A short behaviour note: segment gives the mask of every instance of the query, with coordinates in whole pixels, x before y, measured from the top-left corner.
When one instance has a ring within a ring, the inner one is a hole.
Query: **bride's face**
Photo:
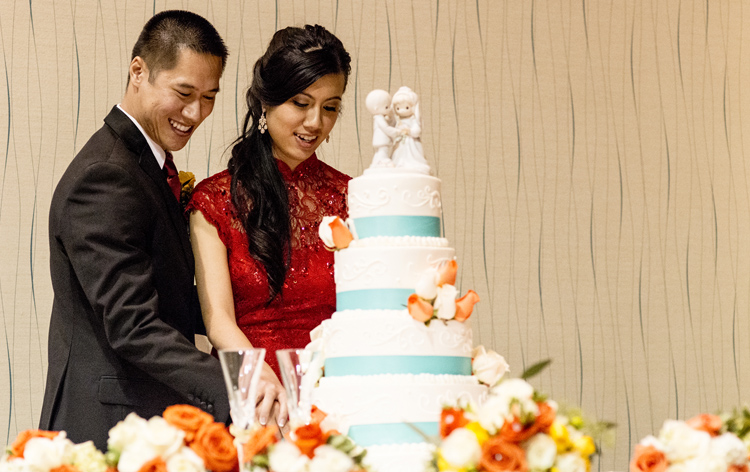
[[[293,170],[298,165],[312,155],[323,140],[328,136],[335,124],[341,108],[342,96],[344,92],[345,80],[343,74],[330,74],[320,78],[310,86],[281,105],[266,108],[266,112],[268,131],[272,140],[272,146],[274,157],[286,163]]]
[[[413,115],[414,111],[413,105],[407,101],[396,103],[393,105],[395,113],[402,118],[407,118]]]

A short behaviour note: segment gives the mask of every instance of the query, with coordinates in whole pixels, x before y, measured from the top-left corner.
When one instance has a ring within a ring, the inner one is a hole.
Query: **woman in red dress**
[[[309,332],[335,311],[335,287],[333,277],[333,257],[318,238],[318,227],[324,215],[347,216],[346,194],[349,177],[318,160],[314,151],[329,135],[337,120],[350,69],[350,58],[339,39],[322,27],[308,25],[302,28],[288,27],[275,33],[265,53],[255,64],[252,83],[246,95],[248,110],[244,120],[243,133],[233,146],[227,169],[197,184],[189,204],[191,237],[196,264],[196,281],[208,337],[216,349],[264,347],[267,353],[260,389],[263,398],[256,411],[261,424],[275,418],[282,427],[287,419],[284,390],[279,379],[275,353],[276,349],[304,347],[310,340]]]

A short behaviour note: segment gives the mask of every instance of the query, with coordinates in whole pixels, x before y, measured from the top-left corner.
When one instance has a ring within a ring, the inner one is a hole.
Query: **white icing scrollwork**
[[[441,206],[440,193],[429,186],[425,186],[422,190],[417,191],[415,197],[410,190],[404,190],[401,195],[403,203],[414,208],[427,207],[434,209],[439,209]]]
[[[386,273],[387,269],[387,264],[381,260],[372,260],[370,261],[362,260],[357,261],[343,266],[335,271],[335,279],[336,283],[346,282],[350,282],[357,279],[362,279],[364,283],[370,284],[374,282],[374,279]]]
[[[371,191],[353,192],[349,193],[349,200],[350,210],[361,209],[370,209],[370,210],[387,206],[391,200],[391,192],[385,188],[381,188],[375,191]]]

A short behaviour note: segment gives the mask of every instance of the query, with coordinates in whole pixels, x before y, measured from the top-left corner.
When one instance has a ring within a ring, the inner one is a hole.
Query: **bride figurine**
[[[394,167],[391,157],[393,145],[393,139],[398,135],[399,131],[393,127],[395,120],[391,106],[391,97],[389,93],[384,90],[377,89],[370,92],[366,98],[366,107],[373,116],[373,139],[372,143],[375,151],[371,166],[372,168],[383,167]]]
[[[406,168],[429,175],[430,169],[425,157],[420,139],[421,135],[421,120],[418,95],[408,87],[403,86],[393,95],[392,106],[397,118],[396,128],[398,133],[394,140],[394,144],[391,159],[395,167]]]

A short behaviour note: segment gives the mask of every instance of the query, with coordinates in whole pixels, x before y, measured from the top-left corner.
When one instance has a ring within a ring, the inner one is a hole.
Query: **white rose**
[[[702,456],[678,463],[674,463],[667,467],[666,472],[718,472],[710,467],[705,456]],[[721,471],[722,472],[726,472],[726,467]]]
[[[301,454],[300,450],[292,443],[286,441],[282,441],[275,445],[269,454],[269,461],[270,469],[276,472],[300,472],[305,471],[310,461],[306,455]]]
[[[577,452],[572,452],[557,456],[554,466],[558,469],[559,472],[587,472],[587,465],[583,458]]]
[[[708,451],[711,438],[709,434],[703,431],[696,430],[689,426],[684,421],[670,420],[666,420],[659,434],[659,439],[664,446],[664,452],[668,461],[673,464],[683,462],[698,456],[705,456]]]
[[[138,472],[145,463],[159,456],[159,452],[156,447],[142,438],[132,442],[122,449],[117,467],[118,472]]]
[[[453,285],[446,284],[437,288],[437,295],[435,299],[434,306],[435,310],[437,310],[437,318],[445,320],[450,320],[455,318],[457,290]]]
[[[726,464],[725,468],[731,465],[743,465],[748,463],[747,458],[748,452],[743,441],[739,439],[736,435],[729,433],[725,433],[712,439],[709,448],[709,454],[712,458],[719,459]]]
[[[458,469],[469,468],[478,463],[481,457],[481,447],[478,442],[475,434],[466,428],[457,428],[443,441],[440,447],[440,453],[443,459],[449,463],[453,468]]]
[[[648,435],[641,440],[639,444],[643,446],[652,446],[656,449],[663,452],[664,450],[664,445],[657,438],[652,435]]]
[[[319,227],[319,236],[323,242],[325,246],[332,249],[336,247],[333,241],[332,230],[329,225],[339,217],[335,216],[325,216],[322,220]]]
[[[188,447],[184,446],[175,453],[170,456],[166,462],[166,467],[168,472],[205,472],[206,470],[203,460],[191,449]]]
[[[52,439],[39,437],[30,439],[25,445],[24,456],[25,462],[30,468],[45,471],[62,465],[65,457],[73,446],[72,442],[63,435],[59,435]]]
[[[498,383],[509,370],[509,366],[504,357],[492,350],[486,351],[484,347],[480,345],[480,349],[475,350],[472,362],[472,369],[474,374],[480,382],[492,386]]]
[[[309,465],[309,472],[347,472],[354,468],[354,461],[348,455],[329,445],[321,445],[314,450],[314,456]]]
[[[526,452],[526,458],[530,469],[548,470],[554,465],[557,454],[557,446],[554,440],[550,436],[540,433],[533,436],[524,443],[523,447]]]
[[[130,444],[138,438],[147,427],[147,422],[135,413],[130,413],[124,420],[119,422],[109,431],[108,444],[108,448],[114,451],[122,451],[126,445]]]
[[[106,472],[108,468],[104,454],[96,448],[92,441],[86,441],[86,442],[73,446],[71,453],[71,463],[80,470],[90,472]]]
[[[478,420],[481,426],[491,434],[495,434],[502,426],[509,415],[509,401],[504,397],[490,395],[479,408],[477,414]]]
[[[534,388],[527,382],[519,378],[512,378],[514,379],[509,379],[499,384],[490,391],[490,394],[508,398],[514,398],[520,400],[532,399],[534,392]]]
[[[162,417],[155,416],[148,420],[146,429],[145,429],[143,438],[156,449],[161,457],[166,458],[181,448],[184,444],[185,432],[171,425]]]
[[[433,300],[437,295],[438,286],[437,285],[439,275],[437,270],[433,268],[428,268],[422,275],[416,285],[415,293],[424,300]]]
[[[25,459],[16,458],[16,459],[9,460],[7,455],[0,458],[0,472],[31,472],[30,468],[26,463]]]

